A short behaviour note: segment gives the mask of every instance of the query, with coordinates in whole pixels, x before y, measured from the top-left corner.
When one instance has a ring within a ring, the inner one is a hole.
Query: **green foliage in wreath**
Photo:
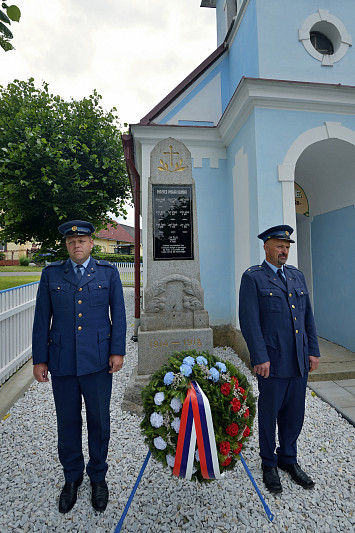
[[[220,472],[233,469],[241,451],[251,434],[256,410],[255,399],[251,391],[251,387],[245,375],[228,361],[220,361],[214,356],[207,352],[199,353],[193,350],[176,353],[152,376],[149,384],[143,389],[142,394],[144,409],[144,417],[141,426],[145,439],[154,458],[166,466],[173,467],[176,452],[182,407],[192,380],[196,381],[209,400],[213,422]],[[202,477],[198,455],[196,451],[192,479],[202,482],[209,481]]]

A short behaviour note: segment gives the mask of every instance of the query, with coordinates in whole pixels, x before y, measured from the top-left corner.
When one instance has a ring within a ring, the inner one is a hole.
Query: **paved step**
[[[310,374],[308,381],[310,382],[343,380],[350,379],[355,379],[355,353],[350,351],[343,347],[332,343],[319,337],[319,343],[321,355],[320,363],[318,369]]]

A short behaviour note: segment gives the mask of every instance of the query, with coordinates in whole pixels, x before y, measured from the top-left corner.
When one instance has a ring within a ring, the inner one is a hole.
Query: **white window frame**
[[[350,46],[352,46],[352,38],[342,21],[336,17],[332,15],[326,10],[318,10],[317,12],[309,16],[304,22],[302,26],[299,30],[299,40],[303,45],[306,50],[312,57],[321,62],[322,66],[328,66],[332,67],[334,63],[340,61],[346,54]],[[319,31],[325,35],[333,43],[334,53],[330,55],[326,54],[322,54],[315,49],[312,44],[310,38],[311,31]]]

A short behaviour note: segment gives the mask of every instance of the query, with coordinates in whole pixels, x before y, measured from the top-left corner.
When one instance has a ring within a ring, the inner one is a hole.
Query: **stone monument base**
[[[138,375],[145,375],[152,374],[162,366],[174,352],[179,352],[189,350],[195,350],[199,352],[207,351],[212,353],[213,349],[213,332],[211,328],[191,329],[158,330],[152,331],[141,331],[140,327],[138,330]]]

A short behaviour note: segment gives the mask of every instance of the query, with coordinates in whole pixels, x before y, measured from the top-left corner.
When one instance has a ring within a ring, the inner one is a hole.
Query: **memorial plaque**
[[[192,185],[163,185],[153,185],[153,193],[152,197],[153,201],[153,260],[193,260],[193,231],[192,208]]]

